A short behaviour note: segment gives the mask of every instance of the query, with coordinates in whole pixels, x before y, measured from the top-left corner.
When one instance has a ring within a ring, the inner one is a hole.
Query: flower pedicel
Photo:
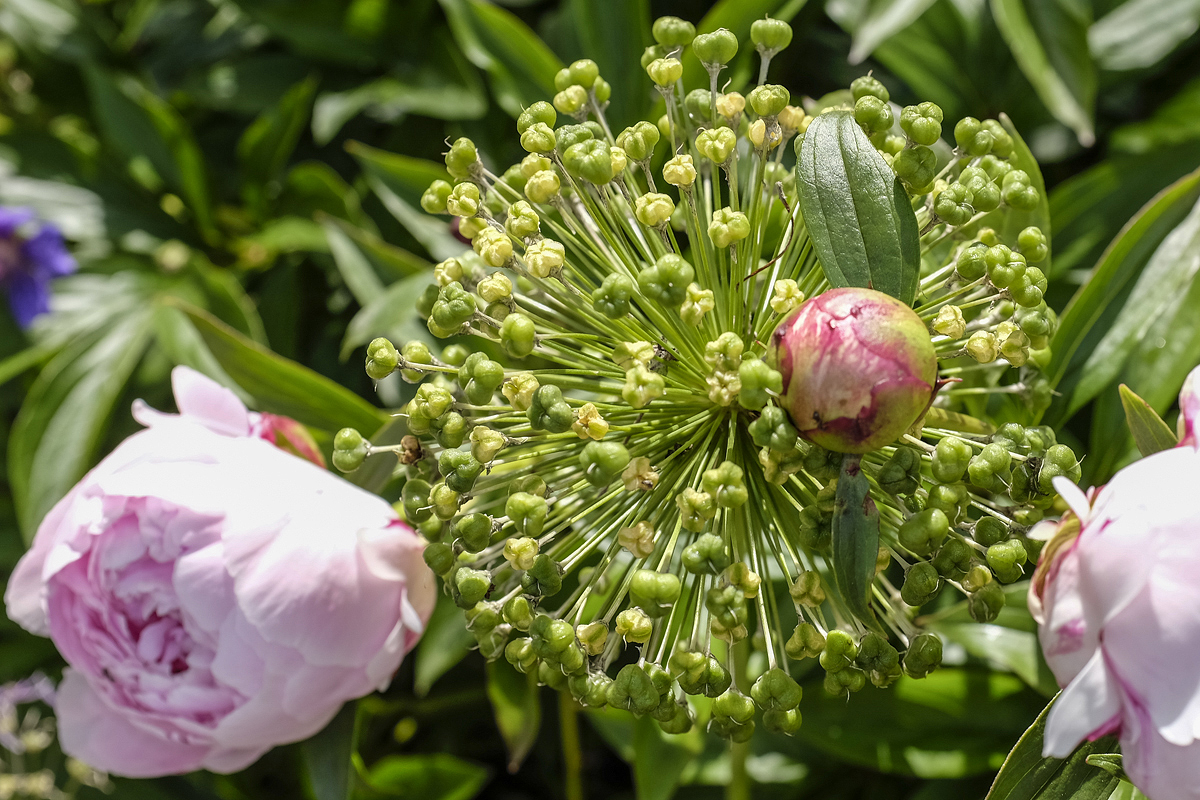
[[[767,728],[790,733],[800,725],[801,688],[788,673],[789,659],[819,658],[828,691],[838,694],[928,674],[941,660],[941,640],[920,628],[918,609],[946,590],[967,597],[972,617],[992,621],[1005,601],[1001,585],[1021,578],[1033,544],[1024,534],[1054,500],[1053,477],[1079,477],[1076,457],[1044,427],[1025,427],[1050,397],[1040,371],[1056,318],[1042,300],[1047,237],[1030,222],[1043,199],[1032,158],[1009,126],[967,118],[953,126],[954,148],[942,141],[942,111],[930,102],[898,109],[878,80],[866,76],[826,104],[916,211],[921,258],[915,309],[876,290],[830,285],[800,211],[797,177],[785,164],[822,108],[794,106],[787,88],[765,83],[770,58],[787,46],[791,28],[776,19],[755,22],[750,36],[761,56],[760,84],[745,95],[716,90],[740,42],[727,30],[698,35],[687,21],[660,18],[642,62],[663,100],[663,117],[612,131],[603,112],[611,90],[592,61],[578,61],[558,74],[554,102],[536,102],[520,115],[516,131],[529,156],[497,175],[467,138],[454,141],[445,159],[451,181],[435,181],[421,202],[428,213],[456,215],[474,251],[441,263],[419,306],[434,337],[455,339],[438,357],[423,340],[370,343],[366,371],[377,380],[397,370],[417,391],[402,413],[410,434],[400,446],[376,446],[349,428],[336,436],[334,465],[352,471],[372,452],[394,450],[400,458],[406,517],[431,540],[424,556],[459,606],[486,659],[503,659],[592,707],[609,705],[653,716],[666,732],[687,731],[695,717],[686,695],[714,697],[710,729],[740,742],[753,733],[757,707]],[[834,542],[838,514],[869,532],[852,563]],[[697,57],[711,78],[706,87],[686,89],[680,64]],[[766,669],[748,672],[749,649],[763,652]],[[1009,420],[997,430],[977,416]],[[855,491],[861,515],[845,511]]]

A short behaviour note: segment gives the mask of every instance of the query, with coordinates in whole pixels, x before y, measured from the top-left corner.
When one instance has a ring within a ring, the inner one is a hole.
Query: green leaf
[[[334,431],[346,426],[354,427],[364,433],[373,432],[390,419],[389,415],[333,381],[279,355],[238,333],[211,315],[197,308],[180,303],[181,309],[190,316],[211,352],[229,376],[252,397],[262,410],[289,416],[304,424],[325,430]]]
[[[262,112],[246,130],[237,144],[237,153],[244,181],[244,191],[253,203],[265,203],[264,188],[268,182],[276,179],[285,168],[306,125],[317,84],[316,78],[310,77],[291,87],[275,105]]]
[[[1018,65],[1052,115],[1075,132],[1081,144],[1091,146],[1095,140],[1093,120],[1097,83],[1095,68],[1088,48],[1087,33],[1090,22],[1090,7],[1076,0],[990,0],[993,16]]]
[[[1123,756],[1118,753],[1095,753],[1086,757],[1085,762],[1090,766],[1096,767],[1105,771],[1125,781],[1126,777],[1123,767]]]
[[[909,26],[921,16],[937,0],[873,0],[869,5],[866,16],[856,18],[849,60],[851,64],[861,63],[882,43]]]
[[[1154,453],[1173,448],[1178,444],[1178,439],[1170,428],[1154,410],[1125,384],[1121,384],[1119,388],[1120,396],[1129,429],[1139,450],[1144,457]]]
[[[388,243],[372,232],[338,219],[323,217],[322,222],[330,220],[351,238],[363,250],[377,270],[383,274],[385,278],[401,279],[420,274],[430,278],[432,274],[432,263],[404,249]]]
[[[367,306],[384,292],[384,285],[366,258],[346,233],[338,226],[331,221],[325,221],[322,226],[336,265],[348,289],[361,306]]]
[[[684,772],[700,753],[703,748],[704,739],[696,727],[684,735],[665,734],[650,716],[643,716],[634,721],[632,762],[637,800],[670,800],[674,795]]]
[[[429,334],[427,328],[416,314],[416,303],[425,287],[430,283],[429,275],[415,275],[393,284],[360,310],[350,321],[341,345],[341,358],[345,359],[356,348],[367,343],[378,336],[386,336],[396,342],[405,342],[411,339],[427,339]]]
[[[600,4],[592,0],[569,0],[568,7],[573,28],[580,42],[582,55],[595,61],[599,67],[600,73],[612,85],[612,95],[606,115],[616,132],[649,114],[650,84],[643,70],[633,68],[639,61],[645,46],[653,43],[650,35],[651,23],[649,0],[615,0]]]
[[[885,772],[928,778],[956,778],[993,771],[999,767],[1014,740],[1027,728],[1045,702],[1014,676],[977,669],[942,667],[920,680],[903,677],[888,689],[877,689],[871,685],[847,697],[833,697],[822,690],[820,678],[804,684],[803,723],[795,738],[805,744],[844,761]]]
[[[371,788],[386,795],[421,800],[469,800],[479,794],[488,781],[488,770],[484,767],[458,758],[448,753],[437,753],[426,755],[387,755],[374,764],[363,777]]]
[[[1133,218],[1111,244],[1085,284],[1068,304],[1052,342],[1052,357],[1047,373],[1059,392],[1046,415],[1049,424],[1059,426],[1078,409],[1111,385],[1136,356],[1150,359],[1141,372],[1154,376],[1153,397],[1146,395],[1143,382],[1128,381],[1156,410],[1164,399],[1168,402],[1183,382],[1180,365],[1195,344],[1197,315],[1187,313],[1190,292],[1200,290],[1195,288],[1196,256],[1200,243],[1200,169],[1162,191]]]
[[[855,286],[877,289],[911,305],[916,295],[920,265],[920,247],[917,222],[905,189],[848,111],[832,111],[814,118],[802,141],[796,166],[801,210],[815,250],[828,280],[835,287]]]
[[[0,386],[16,377],[41,364],[47,360],[57,351],[57,347],[50,347],[43,344],[38,344],[21,350],[7,357],[0,361]]]
[[[555,95],[554,76],[564,66],[546,44],[540,39],[519,19],[509,12],[483,0],[439,0],[448,20],[455,39],[465,55],[474,65],[488,72],[492,80],[492,87],[500,106],[513,117],[519,116],[521,110],[535,102]]]
[[[1127,0],[1096,21],[1088,30],[1088,44],[1098,66],[1104,70],[1119,71],[1143,69],[1154,66],[1192,36],[1200,25],[1200,2],[1196,0]]]
[[[487,693],[492,705],[497,727],[506,745],[509,756],[508,768],[510,772],[516,772],[536,741],[541,721],[541,708],[536,675],[532,673],[525,675],[520,673],[506,661],[499,660],[487,663]]]
[[[128,380],[150,341],[153,325],[152,306],[147,305],[117,319],[101,334],[74,342],[55,356],[34,381],[15,421],[9,438],[8,472],[22,533],[29,542],[45,514],[89,468],[107,428],[106,423]]]
[[[875,620],[870,607],[870,592],[875,573],[879,549],[879,512],[870,496],[869,480],[861,468],[861,456],[844,454],[837,484],[832,524],[832,566],[838,589],[851,611],[862,620],[869,623]]]
[[[1200,138],[1200,78],[1185,85],[1176,95],[1156,109],[1149,119],[1124,125],[1114,131],[1111,138],[1111,148],[1122,153],[1150,155],[1175,145],[1190,144],[1194,147]],[[1186,163],[1179,173],[1186,171],[1186,164],[1192,164],[1196,159],[1184,159]]]
[[[462,612],[447,595],[440,595],[415,653],[415,674],[414,691],[420,697],[426,696],[437,680],[456,665],[467,655],[474,643],[474,638],[465,625]]]
[[[445,120],[461,120],[478,119],[487,112],[487,100],[480,77],[445,31],[440,29],[432,35],[436,57],[398,75],[381,77],[345,91],[324,93],[317,101],[313,111],[312,130],[315,141],[322,145],[331,141],[348,121],[364,111],[372,118],[383,122],[396,123],[409,113]]]
[[[1120,780],[1106,772],[1088,765],[1085,761],[1090,754],[1112,752],[1114,737],[1104,737],[1093,742],[1084,742],[1068,759],[1042,758],[1044,729],[1053,700],[1022,736],[1006,758],[985,800],[1103,800],[1111,795]]]
[[[358,730],[357,719],[357,702],[353,701],[346,704],[323,730],[300,745],[309,786],[315,800],[349,800],[353,788],[354,776],[352,760],[357,749]]]

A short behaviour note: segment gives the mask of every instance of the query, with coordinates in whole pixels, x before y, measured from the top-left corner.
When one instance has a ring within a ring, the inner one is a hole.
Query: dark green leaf
[[[1089,279],[1069,303],[1052,342],[1053,355],[1047,372],[1059,392],[1046,416],[1049,424],[1058,425],[1106,388],[1132,363],[1146,379],[1127,381],[1157,410],[1177,393],[1186,371],[1181,366],[1197,343],[1196,314],[1187,312],[1190,292],[1197,291],[1194,264],[1200,244],[1200,171],[1193,172],[1160,193],[1132,219],[1108,248]],[[1146,364],[1136,364],[1134,357],[1147,359]]]
[[[1088,765],[1085,760],[1090,754],[1112,752],[1114,741],[1113,737],[1104,737],[1093,742],[1085,742],[1068,759],[1042,758],[1044,729],[1052,703],[1047,706],[1023,735],[1006,758],[985,800],[1103,800],[1109,797],[1119,782],[1117,778],[1104,771]]]
[[[638,63],[645,46],[652,44],[651,33],[650,5],[648,0],[611,0],[602,4],[591,0],[570,0],[568,8],[575,32],[579,39],[583,55],[597,62],[601,74],[612,86],[612,95],[606,115],[616,131],[641,119],[649,112],[650,84],[643,70],[632,68]]]
[[[439,678],[456,665],[467,655],[474,642],[474,638],[464,623],[462,610],[457,607],[448,596],[441,594],[415,652],[415,678],[414,691],[419,696],[424,697]]]
[[[1090,7],[1072,0],[1045,3],[1038,0],[990,0],[994,18],[1017,63],[1051,113],[1075,132],[1081,144],[1088,147],[1095,142],[1093,118],[1097,85],[1095,69],[1088,47],[1087,35],[1091,14]]]
[[[395,454],[388,452],[377,452],[367,456],[364,464],[346,477],[354,484],[374,494],[382,494],[392,480],[397,464]],[[380,428],[370,436],[372,443],[382,446],[400,444],[404,436],[408,434],[407,419],[401,416],[394,416]]]
[[[539,100],[547,99],[555,94],[554,75],[564,66],[548,47],[519,19],[509,12],[482,0],[440,0],[455,39],[465,55],[474,65],[488,72],[492,80],[492,87],[500,106],[513,117],[517,117],[524,108]]]
[[[684,735],[666,735],[650,716],[643,716],[634,722],[633,749],[633,769],[637,800],[670,800],[674,795],[684,772],[703,748],[703,739],[697,728]]]
[[[1119,388],[1120,396],[1129,429],[1139,450],[1144,457],[1177,446],[1178,439],[1170,428],[1154,410],[1125,384],[1121,384]]]
[[[1088,31],[1088,44],[1098,66],[1106,70],[1118,71],[1142,69],[1152,67],[1167,56],[1194,33],[1200,25],[1200,3],[1195,0],[1127,0],[1094,23]]]
[[[243,134],[237,146],[237,152],[245,184],[245,190],[253,202],[264,202],[263,191],[265,183],[276,179],[284,169],[296,146],[307,122],[317,83],[315,78],[310,77],[291,87],[276,104],[259,115]]]
[[[838,588],[848,607],[863,621],[874,622],[874,616],[870,608],[870,593],[875,573],[879,549],[879,512],[871,498],[868,478],[861,468],[861,456],[844,454],[837,484],[832,524],[832,558],[834,574]]]
[[[1016,739],[1035,717],[1045,701],[1014,676],[977,669],[942,667],[920,681],[905,677],[889,688],[879,689],[870,686],[847,697],[834,697],[823,691],[820,678],[804,684],[803,723],[795,738],[841,760],[886,772],[913,775],[924,778],[953,778],[995,771]]]
[[[429,331],[416,315],[416,303],[426,285],[430,283],[429,275],[416,275],[393,284],[360,310],[351,320],[341,346],[341,357],[346,358],[353,349],[367,343],[377,336],[386,336],[397,343],[415,339],[426,339]]]
[[[398,755],[386,756],[374,764],[364,777],[371,788],[386,795],[421,800],[469,800],[478,795],[488,781],[488,772],[485,767],[460,759],[448,753],[437,753],[428,755]]]
[[[57,349],[43,345],[35,345],[19,351],[7,357],[0,361],[0,385],[5,383],[46,361],[54,354]]]
[[[190,316],[211,352],[229,376],[253,398],[262,410],[289,416],[307,425],[331,431],[347,426],[372,433],[391,417],[341,386],[299,364],[284,358],[243,336],[202,310],[181,304],[181,308]]]
[[[357,702],[353,701],[346,704],[323,730],[301,744],[306,776],[315,800],[349,800],[353,786],[354,774],[352,760],[357,748]]]
[[[911,305],[916,295],[920,265],[920,247],[916,218],[905,189],[848,111],[830,111],[815,118],[804,135],[797,162],[800,207],[816,252],[828,280],[835,287],[853,286],[874,288]]]
[[[115,404],[150,341],[153,323],[152,306],[146,306],[117,319],[99,336],[75,342],[52,359],[30,388],[10,434],[8,457],[9,477],[20,523],[26,541],[30,541],[44,515],[90,467]]]
[[[429,261],[401,248],[386,242],[374,233],[333,217],[332,221],[362,249],[385,280],[408,278],[420,274],[430,279],[432,273],[432,265]]]
[[[541,709],[536,674],[521,674],[506,661],[499,660],[487,663],[487,693],[492,706],[497,726],[509,752],[509,772],[516,772],[536,741],[541,721]]]
[[[933,4],[936,0],[873,0],[869,5],[866,15],[855,20],[852,45],[849,57],[850,64],[858,64],[867,58],[880,44],[907,27],[917,19]]]

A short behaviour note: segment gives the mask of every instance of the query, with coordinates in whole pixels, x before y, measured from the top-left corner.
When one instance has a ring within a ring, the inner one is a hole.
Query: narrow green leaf
[[[813,120],[802,141],[796,166],[801,210],[815,250],[827,278],[834,287],[854,286],[878,289],[911,305],[916,296],[920,265],[920,247],[917,222],[905,189],[848,111],[829,111]]]
[[[856,22],[849,59],[850,64],[859,64],[869,56],[879,45],[907,27],[917,19],[933,4],[936,0],[876,0],[870,3],[865,17]]]
[[[498,660],[487,663],[487,693],[492,706],[497,727],[508,749],[509,759],[508,768],[510,772],[516,772],[536,741],[541,724],[541,708],[536,675],[532,673],[525,675],[520,673],[506,661]]]
[[[1085,761],[1088,765],[1102,769],[1123,780],[1127,779],[1123,766],[1123,755],[1116,753],[1095,753],[1086,757]]]
[[[428,331],[415,312],[416,303],[426,285],[430,283],[429,275],[416,275],[392,284],[377,297],[361,309],[350,321],[341,345],[341,358],[346,359],[354,349],[367,343],[378,336],[386,336],[398,343],[414,339],[427,339]]]
[[[1173,448],[1179,443],[1173,431],[1151,407],[1125,384],[1120,384],[1119,389],[1121,401],[1125,412],[1127,424],[1137,446],[1143,456],[1148,456],[1154,453]]]
[[[349,800],[353,789],[354,775],[352,760],[357,748],[357,715],[358,703],[353,701],[346,704],[323,730],[300,745],[309,786],[315,800]]]
[[[697,730],[692,730],[686,735],[666,735],[650,716],[641,716],[634,724],[633,749],[633,769],[637,800],[670,800],[674,795],[684,772],[695,759],[703,748],[703,739]]]
[[[1101,69],[1116,71],[1143,69],[1154,66],[1192,36],[1200,25],[1200,2],[1196,0],[1126,0],[1094,23],[1088,31],[1088,43],[1092,54]]]
[[[414,692],[422,698],[428,693],[438,679],[462,660],[474,644],[474,638],[463,622],[462,612],[447,595],[440,595],[437,603],[415,652],[415,669]]]
[[[869,481],[861,469],[861,456],[844,454],[837,484],[832,524],[832,551],[833,569],[837,585],[850,610],[864,622],[874,622],[874,616],[870,608],[870,592],[875,573],[879,548],[879,512],[870,496]]]
[[[245,131],[238,143],[237,152],[244,179],[261,193],[263,184],[276,178],[283,170],[291,156],[306,125],[317,84],[315,77],[309,77],[291,87],[275,105],[262,112]]]
[[[213,355],[232,379],[252,396],[261,409],[291,417],[304,424],[332,432],[346,426],[372,433],[391,418],[387,414],[333,381],[277,354],[238,333],[208,313],[180,302],[179,307],[190,316]]]
[[[555,95],[554,76],[563,65],[546,44],[519,19],[510,12],[483,0],[440,0],[455,39],[465,55],[474,65],[488,72],[492,79],[492,86],[500,106],[513,117],[517,117],[524,108],[536,101]]]
[[[1188,316],[1182,309],[1195,281],[1195,254],[1200,245],[1200,170],[1195,171],[1161,192],[1138,213],[1112,242],[1084,285],[1066,307],[1052,342],[1052,358],[1047,372],[1059,392],[1046,415],[1049,424],[1057,426],[1114,382],[1130,362],[1131,355],[1145,343],[1155,349],[1166,346],[1166,337],[1152,329],[1160,325],[1170,325]],[[1177,384],[1156,386],[1156,391],[1177,392],[1183,376]],[[1191,337],[1186,335],[1177,340],[1186,343]],[[1148,398],[1152,408],[1158,404]]]
[[[485,767],[458,758],[448,753],[436,753],[425,755],[389,755],[376,762],[364,776],[371,789],[390,797],[412,798],[422,800],[470,800],[478,795],[487,783],[489,775]]]
[[[1045,105],[1058,120],[1074,130],[1081,144],[1091,146],[1095,140],[1093,120],[1097,81],[1087,42],[1090,12],[1081,5],[1033,0],[991,0],[991,7],[996,24],[1021,69]]]
[[[650,4],[648,0],[611,0],[602,4],[591,0],[569,0],[570,17],[584,56],[597,62],[602,76],[612,85],[612,96],[606,114],[615,132],[643,118],[649,111],[651,85],[644,71],[630,66],[638,63],[645,46],[653,43],[650,34],[651,25]]]
[[[377,234],[340,219],[317,213],[322,224],[331,222],[352,239],[370,260],[385,282],[395,279],[401,279],[420,274],[431,277],[433,265],[427,260],[381,239]]]
[[[386,287],[375,272],[370,263],[347,234],[338,226],[331,221],[325,221],[322,226],[337,268],[350,292],[361,306],[366,306],[381,295]]]
[[[0,386],[47,360],[55,353],[57,348],[48,347],[44,345],[34,345],[19,351],[7,357],[0,361]]]
[[[1090,754],[1111,752],[1115,742],[1113,737],[1104,737],[1092,742],[1084,742],[1068,759],[1046,758],[1042,756],[1044,729],[1053,700],[1022,736],[1006,758],[985,800],[1104,800],[1110,796],[1119,782],[1117,778],[1103,770],[1087,765],[1086,760]]]

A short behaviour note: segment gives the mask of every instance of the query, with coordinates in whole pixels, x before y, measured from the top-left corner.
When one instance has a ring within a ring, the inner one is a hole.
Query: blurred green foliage
[[[1123,380],[1167,418],[1184,373],[1200,360],[1200,182],[1198,0],[674,0],[110,0],[6,0],[0,7],[0,205],[29,205],[62,228],[82,263],[81,273],[58,283],[54,309],[27,334],[0,319],[0,409],[8,457],[0,513],[0,561],[10,570],[43,513],[93,462],[134,428],[125,410],[135,396],[166,408],[168,369],[187,363],[234,387],[257,408],[292,414],[315,427],[322,443],[349,417],[365,431],[383,424],[375,404],[394,406],[405,398],[398,382],[374,387],[359,366],[363,344],[381,333],[402,340],[424,335],[412,309],[430,264],[463,249],[447,224],[419,213],[419,194],[439,176],[446,139],[469,134],[496,173],[520,157],[512,121],[524,106],[553,95],[553,75],[566,62],[589,56],[614,87],[609,119],[620,128],[650,113],[656,98],[637,63],[656,15],[673,14],[744,35],[765,14],[792,21],[797,40],[775,63],[776,80],[817,99],[873,68],[899,102],[932,99],[952,118],[1008,113],[1042,163],[1050,193],[1054,257],[1048,301],[1066,314],[1053,347],[1060,394],[1046,417],[1085,453],[1085,480],[1100,482],[1135,454],[1115,388]],[[732,769],[725,745],[696,731],[676,739],[626,715],[576,714],[500,662],[486,670],[450,607],[437,612],[424,639],[388,691],[351,708],[315,745],[282,747],[242,774],[118,783],[121,799],[341,797],[382,798],[563,797],[564,742],[578,743],[587,797],[668,798],[682,784],[691,798],[721,797]],[[962,626],[947,608],[937,623],[959,668],[836,703],[809,685],[801,734],[792,740],[759,733],[746,763],[758,797],[981,798],[1005,754],[1053,692],[1023,602],[1012,602],[993,626]],[[60,666],[52,645],[0,623],[0,680]],[[304,768],[355,740],[352,774]],[[734,85],[753,79],[748,51],[732,64]]]

